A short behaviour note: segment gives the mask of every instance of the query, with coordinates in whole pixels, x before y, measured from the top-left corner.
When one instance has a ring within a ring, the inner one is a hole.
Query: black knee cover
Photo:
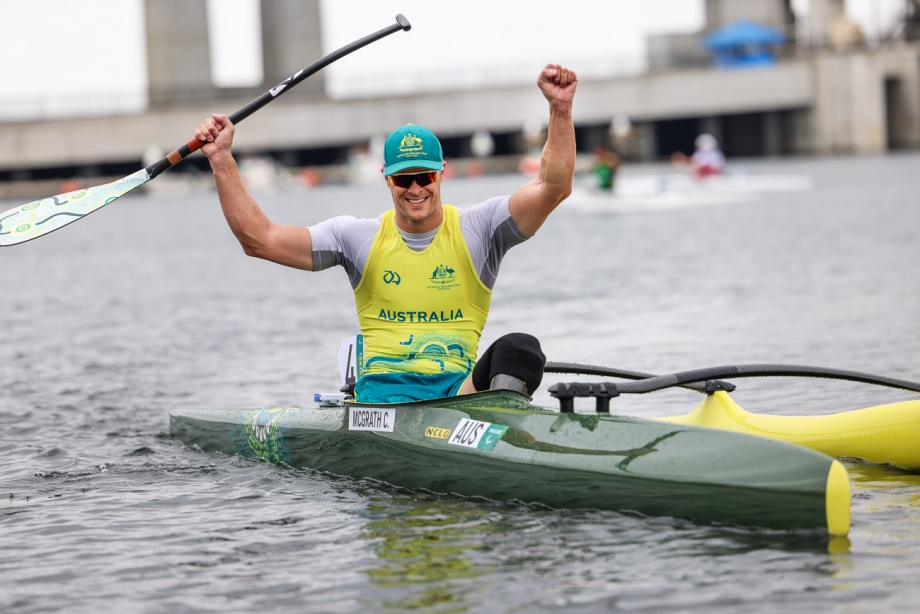
[[[474,368],[472,378],[473,384],[478,391],[489,390],[492,379],[497,375],[511,375],[525,382],[531,393],[538,388],[542,380],[546,360],[536,337],[522,333],[512,333],[500,337],[484,352]]]

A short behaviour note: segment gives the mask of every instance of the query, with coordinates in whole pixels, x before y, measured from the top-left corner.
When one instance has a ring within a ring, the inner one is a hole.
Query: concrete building
[[[212,82],[206,0],[145,0],[147,42],[149,105],[153,111],[186,106],[192,104],[238,98],[251,100],[306,66],[310,58],[320,58],[322,54],[319,8],[319,0],[262,0],[260,4],[261,13],[263,82],[248,88],[217,88]],[[299,98],[324,98],[324,76],[320,72],[294,90]]]
[[[645,157],[661,156],[670,151],[689,150],[693,135],[705,131],[716,135],[729,155],[837,154],[864,154],[920,146],[920,80],[918,46],[906,41],[868,48],[858,26],[846,16],[844,0],[810,0],[807,27],[799,28],[789,0],[706,0],[706,27],[699,33],[654,36],[649,41],[649,65],[655,74],[674,76],[678,70],[697,85],[687,85],[684,96],[707,101],[695,105],[687,104],[680,117],[665,117],[660,115],[639,124],[639,130],[645,130]],[[756,22],[785,33],[787,42],[775,67],[728,73],[704,67],[708,60],[701,41],[706,34],[740,19]],[[739,104],[739,89],[749,87],[777,87],[781,90],[747,105]],[[758,83],[748,82],[756,76]]]
[[[154,109],[170,105],[182,105],[192,101],[213,99],[221,94],[212,84],[206,8],[206,0],[155,0],[145,2],[145,18],[147,39],[148,81],[148,95],[150,107]]]
[[[580,81],[575,117],[579,150],[589,153],[597,144],[609,142],[625,157],[644,160],[661,159],[678,150],[689,151],[696,135],[705,130],[719,137],[728,156],[807,154],[872,154],[920,145],[920,44],[905,40],[870,46],[833,34],[844,18],[843,0],[811,0],[812,13],[804,32],[793,20],[788,0],[706,0],[707,27],[702,33],[650,40],[650,71],[638,76]],[[188,140],[200,121],[216,110],[230,112],[321,55],[318,0],[262,0],[264,83],[254,88],[221,89],[211,85],[204,0],[147,0],[150,100],[147,112],[130,116],[8,123],[0,129],[0,182],[48,177],[123,175],[139,168],[144,150],[153,147],[167,153]],[[268,153],[292,167],[344,162],[349,148],[406,122],[425,124],[442,136],[447,157],[469,157],[471,137],[476,130],[489,130],[495,141],[495,155],[523,154],[525,127],[546,120],[545,103],[531,85],[453,91],[340,101],[327,99],[320,73],[249,119],[237,133],[237,151]],[[719,70],[699,45],[699,36],[739,17],[757,19],[785,31],[791,40],[774,66],[748,70]],[[182,164],[205,164],[197,155]]]

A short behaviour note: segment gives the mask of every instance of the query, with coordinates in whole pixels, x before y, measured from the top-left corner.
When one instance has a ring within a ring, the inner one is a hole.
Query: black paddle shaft
[[[329,54],[281,82],[229,116],[231,123],[237,124],[282,95],[306,79],[325,67],[347,55],[359,49],[398,31],[407,31],[411,29],[411,24],[403,15],[399,14],[395,17],[396,23],[351,43]],[[151,179],[155,177],[202,147],[205,143],[195,138],[145,169]]]

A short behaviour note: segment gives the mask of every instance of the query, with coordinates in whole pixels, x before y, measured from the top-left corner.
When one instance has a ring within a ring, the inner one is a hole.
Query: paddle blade
[[[20,244],[49,233],[75,221],[115,200],[126,193],[149,181],[150,177],[146,169],[142,170],[111,183],[71,192],[35,201],[0,214],[0,247]]]

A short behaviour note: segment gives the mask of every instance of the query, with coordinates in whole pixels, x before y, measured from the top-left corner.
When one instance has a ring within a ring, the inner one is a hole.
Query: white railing
[[[327,95],[336,100],[403,95],[414,93],[428,93],[461,89],[474,89],[522,85],[534,82],[540,67],[528,64],[456,69],[443,69],[413,72],[389,71],[385,74],[376,73],[357,76],[347,75],[341,76],[332,71],[326,74]],[[19,99],[0,94],[0,122],[19,122],[135,114],[147,110],[148,102],[146,91],[127,93],[121,91],[114,93],[59,95]],[[566,63],[577,70],[580,78],[608,78],[643,73],[646,67],[645,58],[593,59],[582,61],[573,60]]]
[[[0,97],[0,122],[17,122],[36,121],[52,119],[79,118],[134,114],[142,112],[147,109],[147,95],[144,91],[127,94],[123,92],[100,94],[102,93],[67,95],[60,94],[41,97],[16,99],[5,96]]]
[[[416,93],[432,93],[442,91],[525,85],[535,82],[541,66],[533,63],[522,63],[479,67],[463,68],[446,66],[431,70],[414,72],[388,71],[384,74],[372,73],[345,75],[332,73],[326,76],[326,88],[329,96],[336,100]],[[576,70],[580,79],[597,79],[621,77],[640,74],[646,71],[647,63],[644,57],[622,57],[618,58],[562,59],[561,63]]]

